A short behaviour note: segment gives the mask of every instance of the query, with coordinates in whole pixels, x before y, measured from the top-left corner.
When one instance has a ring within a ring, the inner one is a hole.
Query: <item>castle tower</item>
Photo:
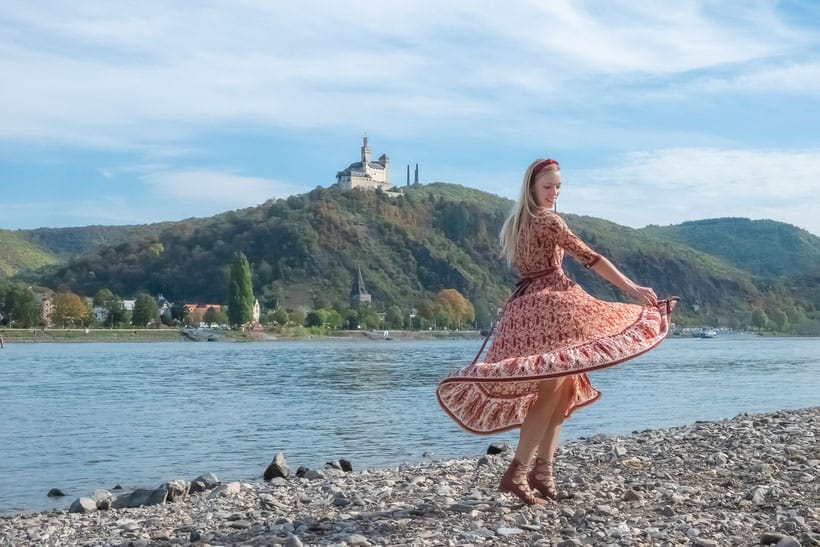
[[[361,148],[361,154],[363,167],[366,169],[368,165],[371,160],[371,150],[368,143],[368,137],[365,135],[363,138],[363,145]]]

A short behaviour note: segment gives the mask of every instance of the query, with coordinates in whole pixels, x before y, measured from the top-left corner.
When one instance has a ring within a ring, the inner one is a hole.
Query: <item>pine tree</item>
[[[229,287],[229,296],[228,311],[229,321],[232,326],[240,326],[249,323],[252,319],[254,299],[250,267],[246,256],[240,251],[235,254],[231,267]]]

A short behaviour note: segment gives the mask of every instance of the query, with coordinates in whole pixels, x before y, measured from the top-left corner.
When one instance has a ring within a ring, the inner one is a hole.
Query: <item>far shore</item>
[[[93,328],[83,329],[33,328],[23,329],[0,328],[0,337],[5,345],[16,343],[62,343],[139,342],[174,342],[189,341],[182,333],[182,329],[166,327],[155,329],[107,329]],[[373,331],[357,330],[330,331],[322,334],[314,334],[306,330],[302,332],[246,331],[212,329],[204,329],[200,332],[212,334],[215,342],[262,342],[349,339],[374,340],[427,340],[476,339],[481,337],[480,332],[472,330],[456,331],[426,331],[380,330]]]

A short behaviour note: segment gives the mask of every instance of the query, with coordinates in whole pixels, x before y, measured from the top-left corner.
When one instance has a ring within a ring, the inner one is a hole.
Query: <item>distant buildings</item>
[[[361,161],[350,164],[347,168],[337,173],[336,178],[337,187],[343,191],[347,191],[355,189],[374,190],[378,189],[392,196],[400,196],[402,191],[389,181],[389,158],[385,153],[376,161],[371,161],[371,151],[367,136],[364,136],[361,151]]]

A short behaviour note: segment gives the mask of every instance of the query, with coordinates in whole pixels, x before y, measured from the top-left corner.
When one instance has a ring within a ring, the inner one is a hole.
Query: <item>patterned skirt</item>
[[[454,371],[437,386],[437,397],[441,406],[463,429],[476,434],[492,434],[519,427],[537,398],[539,382],[545,379],[567,376],[572,384],[573,394],[565,415],[598,399],[601,394],[590,382],[587,372],[619,364],[648,351],[658,345],[667,336],[672,312],[676,298],[659,301],[657,307],[604,301],[592,297],[576,284],[565,279],[558,291],[550,287],[537,287],[508,302],[494,333],[491,346],[484,360],[476,359],[472,364]]]

